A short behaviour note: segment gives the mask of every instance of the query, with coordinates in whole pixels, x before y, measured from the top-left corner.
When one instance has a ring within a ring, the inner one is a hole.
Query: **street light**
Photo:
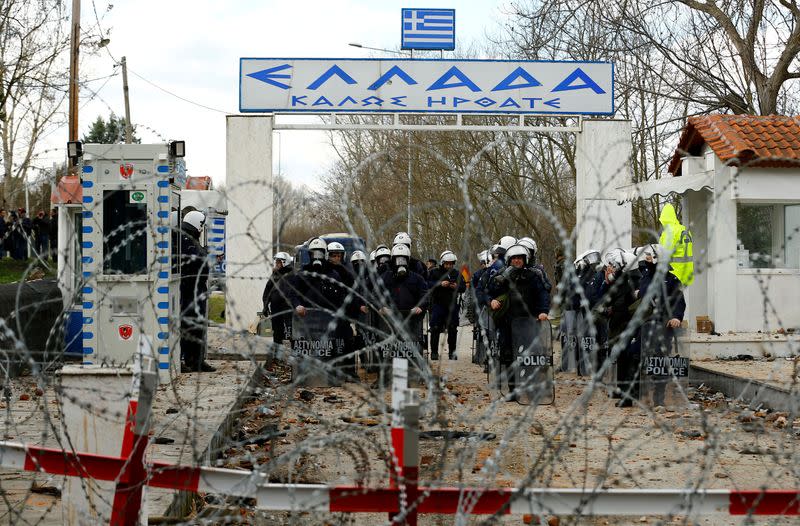
[[[398,54],[400,55],[413,57],[413,51],[409,52],[372,47],[363,45],[359,43],[348,43],[349,46],[358,48],[384,52]]]

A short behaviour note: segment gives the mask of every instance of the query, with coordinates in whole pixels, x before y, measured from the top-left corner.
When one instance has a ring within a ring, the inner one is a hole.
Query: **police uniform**
[[[464,292],[466,288],[463,278],[455,268],[447,269],[440,265],[429,272],[427,285],[431,292],[430,328],[431,340],[431,359],[438,359],[439,338],[441,331],[446,328],[448,335],[448,347],[450,359],[455,359],[459,316],[458,295]],[[454,282],[458,285],[454,288],[442,286],[442,281]]]

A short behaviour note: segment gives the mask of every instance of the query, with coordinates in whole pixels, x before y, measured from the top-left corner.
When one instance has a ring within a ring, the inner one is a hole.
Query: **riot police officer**
[[[292,311],[288,295],[288,286],[292,272],[292,268],[289,263],[291,257],[285,252],[278,252],[273,259],[274,264],[272,273],[266,284],[262,297],[264,315],[270,318],[274,343],[280,343],[291,337]]]
[[[466,288],[463,278],[455,268],[457,257],[453,252],[446,250],[440,256],[439,266],[429,272],[427,283],[428,287],[431,291],[430,324],[429,329],[431,340],[431,360],[438,360],[439,339],[441,331],[446,328],[448,336],[447,340],[450,360],[457,360],[456,350],[459,316],[458,295],[464,292]]]
[[[205,217],[203,213],[193,210],[186,214],[181,225],[181,256],[180,279],[181,319],[181,339],[182,371],[197,372],[212,372],[217,370],[205,361],[207,344],[207,291],[209,272],[208,254],[206,248],[202,246],[200,239]]]
[[[412,244],[412,240],[409,234],[405,232],[398,232],[393,239],[393,248],[399,245],[403,245],[407,246],[410,252]],[[424,277],[426,274],[426,269],[424,264],[419,260],[409,255],[409,269]]]
[[[385,293],[383,300],[383,311],[393,310],[399,314],[407,313],[419,321],[427,306],[427,292],[428,288],[424,277],[410,267],[412,263],[410,250],[405,244],[398,244],[391,250],[391,261],[389,267],[380,277]]]
[[[628,328],[633,316],[632,307],[636,300],[636,292],[639,288],[640,274],[637,266],[633,264],[636,258],[631,253],[617,247],[606,253],[604,260],[604,277],[600,290],[599,313],[608,325],[608,341],[607,348],[621,347],[617,362],[617,387],[622,399],[617,403],[617,407],[629,407],[638,396],[638,373],[640,362],[639,339],[628,337],[623,339],[623,332]]]
[[[512,344],[512,321],[516,318],[526,318],[533,317],[540,321],[549,320],[550,297],[541,274],[538,270],[527,266],[528,250],[525,246],[517,244],[511,246],[505,253],[507,268],[493,278],[494,285],[490,292],[490,307],[495,314],[494,318],[498,328],[498,336],[499,358],[501,370],[505,370],[510,393],[509,400],[517,400],[515,374],[512,367],[515,357],[515,351]]]

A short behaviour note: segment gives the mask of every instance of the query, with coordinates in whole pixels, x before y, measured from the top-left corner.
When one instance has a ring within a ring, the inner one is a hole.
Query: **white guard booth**
[[[182,141],[166,144],[119,144],[111,145],[85,144],[80,162],[83,195],[82,230],[83,363],[123,366],[130,363],[140,347],[157,365],[160,381],[164,382],[179,372],[180,354],[180,334],[179,261],[172,259],[170,211],[179,207],[179,188],[174,184],[176,161],[183,156],[184,147]]]

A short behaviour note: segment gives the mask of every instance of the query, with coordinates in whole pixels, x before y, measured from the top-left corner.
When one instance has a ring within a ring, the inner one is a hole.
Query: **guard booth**
[[[179,324],[180,305],[179,288],[179,264],[171,265],[171,242],[170,211],[180,209],[180,190],[175,183],[176,171],[181,168],[186,145],[181,140],[165,144],[121,144],[111,145],[68,143],[69,156],[79,161],[83,198],[81,235],[83,342],[83,364],[130,364],[137,351],[152,356],[158,368],[160,381],[165,381],[179,372],[180,355]]]

